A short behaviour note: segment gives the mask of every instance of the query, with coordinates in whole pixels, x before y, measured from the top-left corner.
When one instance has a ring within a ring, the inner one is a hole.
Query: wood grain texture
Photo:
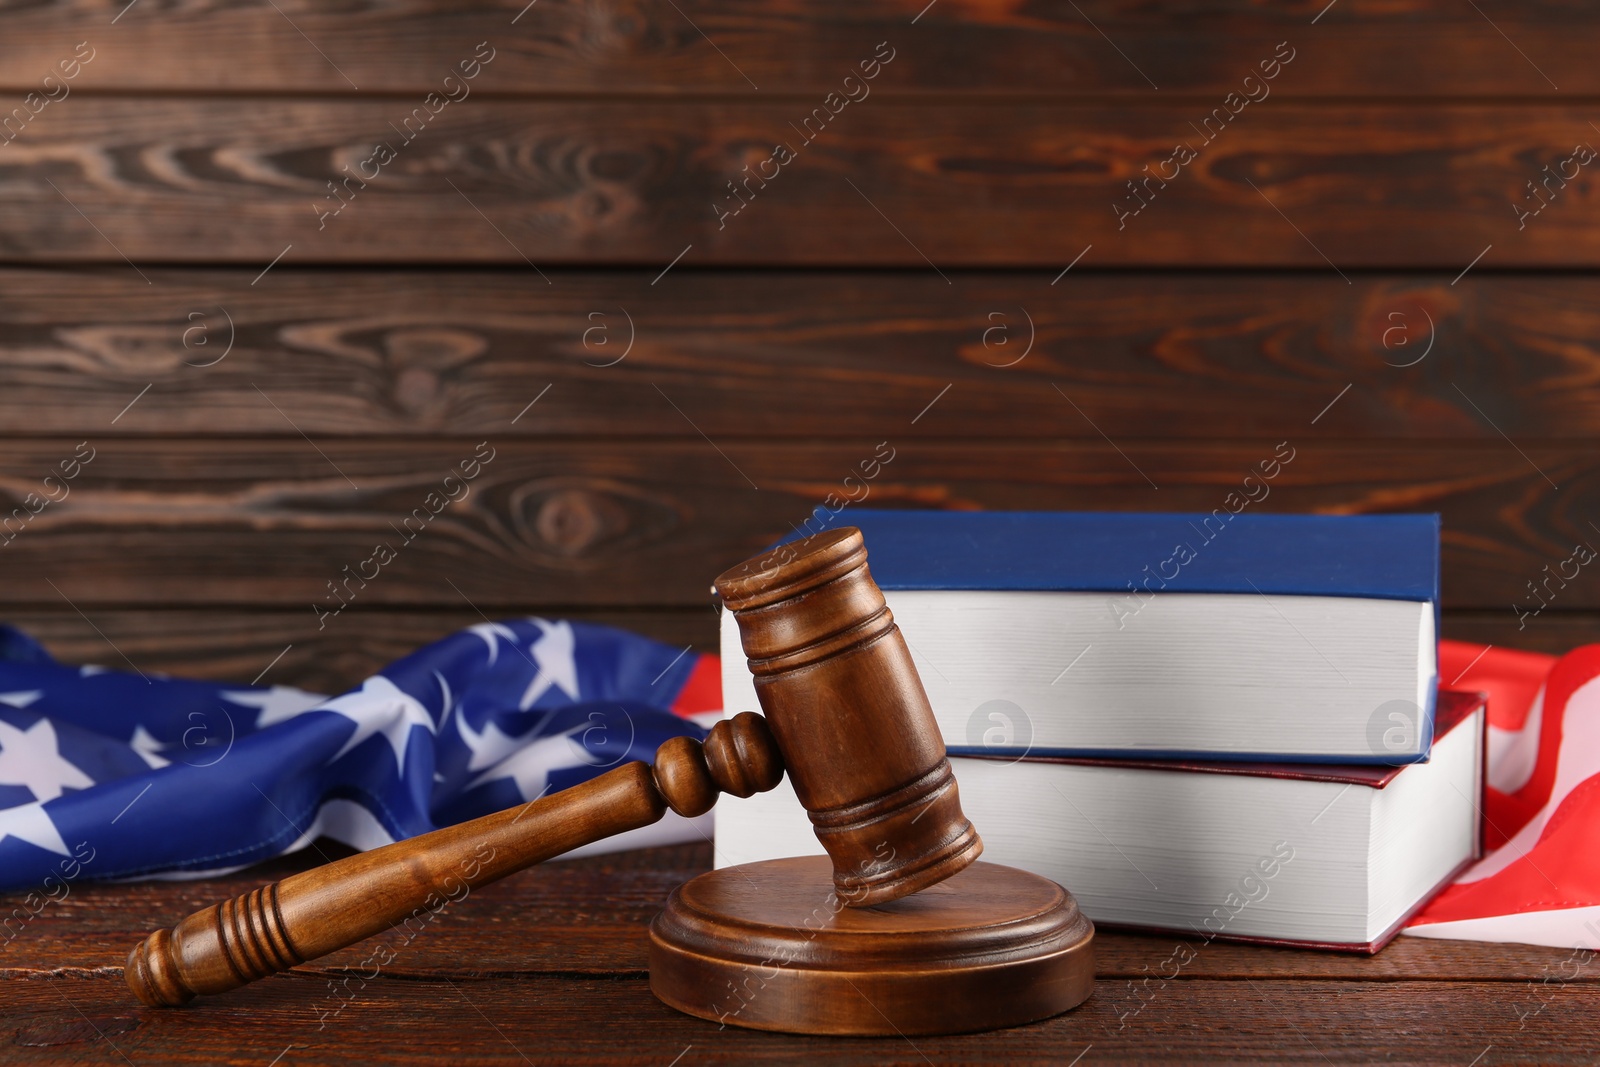
[[[643,266],[658,272],[682,254],[681,265],[853,265],[945,270],[966,266],[1023,266],[1058,272],[1092,244],[1083,266],[1285,266],[1309,269],[1340,285],[1335,268],[1424,267],[1456,274],[1493,243],[1480,267],[1591,267],[1600,262],[1600,222],[1592,173],[1581,168],[1521,230],[1514,205],[1538,205],[1525,188],[1594,137],[1588,108],[1572,105],[1299,103],[1269,99],[1245,108],[1206,143],[1197,127],[1222,102],[1101,104],[867,101],[842,107],[808,143],[798,129],[816,103],[466,100],[443,108],[407,143],[398,130],[417,105],[410,101],[123,97],[70,98],[42,113],[4,150],[0,260],[151,265],[176,262],[279,264],[404,262]],[[1127,186],[1186,140],[1200,155],[1136,197]],[[782,141],[793,154],[783,166],[760,166]],[[387,165],[367,164],[381,142],[397,154]],[[739,197],[726,183],[762,172]]]
[[[776,1063],[914,1067],[927,1064],[1063,1064],[1092,1045],[1093,1062],[1142,1065],[1151,1062],[1371,1063],[1395,1056],[1416,1064],[1466,1064],[1489,1048],[1506,1064],[1590,1064],[1600,992],[1592,986],[1565,987],[1524,1030],[1506,994],[1519,986],[1501,982],[1202,981],[1164,999],[1120,1032],[1116,1002],[1096,994],[1076,1011],[1043,1023],[980,1035],[922,1039],[816,1038],[725,1029],[672,1011],[651,997],[644,979],[545,977],[515,980],[370,983],[319,1030],[320,996],[328,996],[326,979],[285,978],[223,996],[201,1010],[172,1013],[158,1020],[117,1003],[121,985],[114,974],[18,981],[7,990],[11,1042],[0,1048],[0,1064],[80,1063],[87,1053],[102,1062],[121,1053],[137,1063],[269,1062],[277,1054],[294,1063],[335,1067],[370,1061],[398,1064],[665,1064],[686,1052],[699,1062],[717,1064]]]
[[[1349,287],[1318,274],[1136,274],[1078,269],[1053,286],[1054,272],[996,274],[911,272],[687,272],[651,287],[652,273],[553,272],[554,287],[527,272],[307,271],[279,267],[256,287],[253,270],[149,270],[150,286],[129,270],[0,270],[0,434],[248,436],[469,434],[490,425],[505,437],[576,437],[624,431],[633,436],[866,436],[898,423],[897,437],[956,436],[1103,440],[1089,422],[1073,416],[1057,388],[1115,437],[1196,438],[1295,434],[1348,383],[1353,390],[1321,422],[1343,435],[1388,438],[1591,438],[1600,432],[1600,316],[1589,275],[1440,274],[1357,275]],[[925,419],[908,421],[948,384],[952,390]]]
[[[812,444],[721,437],[718,441],[491,442],[492,457],[456,504],[443,498],[479,447],[471,439],[210,441],[147,439],[102,442],[60,503],[46,505],[1,548],[7,571],[0,604],[114,606],[253,604],[302,607],[310,630],[344,626],[351,618],[320,618],[311,606],[431,605],[513,613],[579,604],[596,608],[709,607],[709,578],[850,494],[869,506],[1016,509],[1197,510],[1225,508],[1247,474],[1276,450],[1271,440],[1229,444],[1120,441],[1120,426],[1096,421],[1115,443],[899,442],[913,411],[881,431],[893,454],[872,442]],[[1444,603],[1451,608],[1509,609],[1514,600],[1535,606],[1525,586],[1568,557],[1577,541],[1599,537],[1600,457],[1578,450],[1492,439],[1468,444],[1340,441],[1338,407],[1312,427],[1318,405],[1305,406],[1306,433],[1289,438],[1294,455],[1269,484],[1264,510],[1336,513],[1439,510],[1444,516]],[[0,509],[11,515],[76,446],[70,439],[14,441],[0,458]],[[1600,607],[1600,587],[1586,571],[1554,595],[1554,611]],[[962,419],[962,400],[953,390],[924,419]],[[1085,418],[1062,398],[1063,420]],[[875,464],[875,478],[843,485]]]
[[[552,863],[473,893],[470,916],[449,909],[373,980],[354,977],[363,953],[345,953],[178,1013],[141,1011],[127,1004],[112,943],[152,921],[174,920],[195,904],[305,865],[293,858],[209,882],[82,886],[36,919],[0,953],[8,1005],[0,1063],[49,1063],[118,1058],[111,1045],[136,1063],[268,1062],[280,1053],[304,1063],[396,1062],[553,1063],[667,1062],[685,1051],[703,1062],[1065,1063],[1091,1043],[1096,1061],[1285,1061],[1467,1063],[1492,1043],[1496,1063],[1587,1063],[1600,995],[1592,966],[1570,981],[1544,982],[1573,972],[1565,950],[1401,938],[1375,958],[1216,943],[1200,948],[1182,976],[1151,994],[1146,1009],[1129,1017],[1129,981],[1140,981],[1173,951],[1171,939],[1104,932],[1097,937],[1100,976],[1094,996],[1078,1011],[1046,1023],[980,1036],[898,1042],[807,1039],[725,1030],[672,1013],[649,996],[643,972],[647,924],[672,885],[706,868],[710,848],[699,846]]]
[[[1241,0],[1172,6],[1105,0],[1070,7],[942,2],[924,13],[918,0],[740,5],[734,0],[689,0],[673,5],[545,0],[519,18],[525,0],[452,4],[445,0],[371,0],[330,9],[306,0],[268,4],[189,3],[177,8],[140,4],[110,26],[119,6],[58,1],[6,11],[0,42],[0,65],[6,87],[28,87],[28,73],[48,71],[62,49],[88,37],[102,50],[83,80],[94,88],[328,93],[427,91],[482,39],[498,47],[491,88],[501,93],[747,93],[826,92],[879,40],[892,40],[905,51],[892,89],[934,94],[1149,94],[1152,80],[1164,92],[1227,92],[1283,39],[1293,40],[1306,56],[1289,92],[1310,95],[1542,95],[1555,92],[1540,70],[1568,93],[1594,93],[1600,82],[1585,44],[1600,28],[1591,9],[1554,0],[1488,8],[1493,24],[1467,6],[1436,0],[1389,4],[1346,0],[1312,24],[1324,5],[1311,0],[1266,7]],[[1494,30],[1496,26],[1528,56],[1526,60]]]
[[[1565,613],[1549,611],[1529,620],[1523,626],[1511,612],[1470,612],[1448,613],[1443,620],[1442,633],[1447,638],[1559,655],[1581,645],[1600,643],[1600,616],[1582,613]]]

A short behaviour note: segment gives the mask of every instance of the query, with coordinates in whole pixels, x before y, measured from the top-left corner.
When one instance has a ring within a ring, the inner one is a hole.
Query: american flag
[[[76,878],[204,877],[307,847],[319,835],[365,849],[512,806],[579,783],[627,760],[650,760],[659,744],[676,734],[701,737],[722,708],[717,659],[595,624],[533,618],[478,625],[424,647],[335,699],[287,687],[226,685],[59,664],[27,634],[0,626],[0,889],[28,889]],[[1488,854],[1415,917],[1406,934],[1580,948],[1600,947],[1600,647],[1587,645],[1559,658],[1445,640],[1440,647],[1440,675],[1450,686],[1489,694],[1488,776],[1482,805]],[[600,850],[710,838],[710,815],[691,823],[670,814],[663,823],[593,846]]]
[[[1482,806],[1487,854],[1425,908],[1404,932],[1438,938],[1522,943],[1572,949],[1600,948],[1600,645],[1584,646],[1558,657],[1445,640],[1440,646],[1440,676],[1450,687],[1488,693],[1488,771]]]
[[[581,782],[629,760],[650,760],[659,744],[675,734],[701,737],[721,706],[716,659],[597,624],[533,618],[477,625],[418,650],[334,699],[293,688],[217,684],[56,663],[36,641],[16,630],[0,626],[0,889],[39,889],[77,878],[204,877],[304,848],[321,835],[362,850],[526,802]],[[696,825],[670,814],[666,822],[606,843],[623,848],[710,835],[709,820]]]

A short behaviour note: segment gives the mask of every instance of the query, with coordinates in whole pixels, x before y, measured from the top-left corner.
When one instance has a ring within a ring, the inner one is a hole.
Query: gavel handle
[[[182,1005],[198,995],[224,992],[350,945],[463,898],[470,890],[591,842],[657,822],[669,808],[690,818],[708,811],[721,791],[744,797],[774,787],[783,775],[782,761],[763,718],[747,712],[716,725],[703,744],[685,736],[671,739],[658,749],[654,765],[627,763],[576,787],[513,808],[336,861],[193,914],[172,929],[153,932],[130,952],[124,977],[136,996],[151,1007]]]

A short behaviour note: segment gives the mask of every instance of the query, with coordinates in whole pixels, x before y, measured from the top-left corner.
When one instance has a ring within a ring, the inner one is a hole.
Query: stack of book
[[[1439,523],[1435,515],[1331,516],[1236,514],[1221,509],[1211,514],[1159,514],[852,511],[848,519],[865,534],[869,563],[913,655],[950,754],[966,811],[985,842],[985,859],[1045,874],[1070,889],[1090,918],[1102,924],[1375,953],[1437,889],[1480,855],[1479,804],[1484,772],[1485,716],[1480,696],[1439,690],[1437,671]],[[717,811],[717,866],[822,852],[804,810],[786,785]],[[729,713],[758,707],[735,621],[725,611],[721,638],[724,704]]]

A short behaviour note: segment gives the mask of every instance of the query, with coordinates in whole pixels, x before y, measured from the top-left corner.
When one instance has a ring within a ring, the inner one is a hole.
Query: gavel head
[[[726,607],[735,613],[758,698],[797,794],[833,864],[835,890],[844,904],[863,907],[908,895],[961,871],[981,854],[982,842],[961,809],[958,790],[939,730],[907,646],[868,568],[865,544],[858,528],[845,527],[779,546],[720,575],[714,584]]]

